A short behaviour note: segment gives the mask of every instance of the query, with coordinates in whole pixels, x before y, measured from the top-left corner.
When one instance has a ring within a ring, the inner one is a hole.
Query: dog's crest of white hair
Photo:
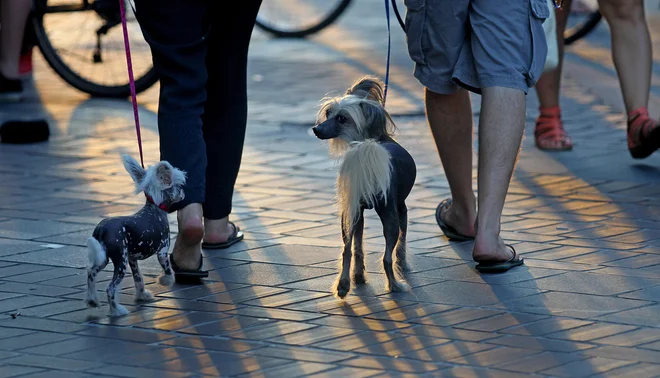
[[[132,178],[135,184],[135,194],[144,192],[151,197],[156,204],[164,202],[163,191],[171,187],[182,187],[186,182],[186,173],[174,167],[168,161],[159,161],[156,165],[148,167],[146,170],[131,156],[126,154],[122,154],[122,160],[125,168]]]
[[[391,165],[390,154],[383,146],[373,139],[362,141],[352,142],[344,154],[337,179],[337,198],[339,210],[343,215],[342,222],[348,231],[353,226],[359,215],[362,203],[369,207],[373,207],[381,195],[386,200],[391,179]]]

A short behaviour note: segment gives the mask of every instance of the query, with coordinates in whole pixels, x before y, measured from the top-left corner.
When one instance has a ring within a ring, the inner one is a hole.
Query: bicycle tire
[[[258,15],[255,23],[259,28],[279,38],[303,38],[309,35],[317,33],[335,22],[344,12],[352,2],[352,0],[343,0],[336,9],[318,23],[307,28],[296,30],[284,30],[260,21]]]
[[[82,77],[73,70],[62,60],[50,41],[43,25],[43,13],[39,12],[33,12],[31,18],[36,44],[47,63],[55,72],[59,76],[66,82],[73,87],[93,97],[116,98],[124,98],[130,96],[130,86],[128,83],[121,85],[103,85],[93,82]],[[145,74],[135,79],[135,85],[136,93],[140,93],[150,88],[158,81],[158,77],[154,68],[152,66]]]
[[[594,30],[602,18],[602,14],[598,11],[594,11],[586,17],[584,21],[577,25],[572,28],[568,29],[564,32],[564,44],[567,46],[572,44],[578,40],[584,37]]]

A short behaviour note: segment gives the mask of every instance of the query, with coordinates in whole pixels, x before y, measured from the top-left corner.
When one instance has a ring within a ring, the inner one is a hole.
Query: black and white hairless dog
[[[343,96],[325,99],[317,116],[317,124],[312,130],[319,139],[330,140],[330,154],[342,159],[337,179],[337,198],[341,221],[342,240],[344,244],[339,277],[332,287],[338,298],[343,298],[348,294],[351,284],[349,276],[352,254],[354,254],[353,281],[357,284],[366,282],[363,246],[364,209],[374,209],[381,219],[386,246],[383,258],[383,265],[387,280],[387,289],[393,292],[404,291],[409,288],[400,276],[408,267],[406,261],[407,209],[405,201],[412,189],[416,178],[416,165],[410,154],[393,139],[395,125],[384,106],[382,81],[373,77],[365,77],[353,84]],[[396,257],[396,268],[393,267],[393,251]]]
[[[88,270],[88,288],[86,301],[89,307],[98,307],[99,303],[95,285],[96,276],[112,260],[114,267],[114,275],[107,289],[110,316],[119,316],[127,314],[127,310],[117,302],[116,292],[125,274],[127,267],[130,266],[136,289],[136,301],[147,301],[153,298],[150,292],[145,290],[143,278],[140,272],[137,261],[146,259],[155,254],[165,273],[158,279],[162,285],[169,286],[175,279],[168,255],[170,243],[170,232],[168,218],[168,209],[173,204],[184,199],[183,187],[186,181],[186,174],[165,161],[161,161],[145,170],[136,160],[126,154],[122,158],[124,166],[134,181],[136,187],[135,194],[144,192],[147,198],[146,204],[135,215],[107,218],[99,223],[87,243],[91,266]]]

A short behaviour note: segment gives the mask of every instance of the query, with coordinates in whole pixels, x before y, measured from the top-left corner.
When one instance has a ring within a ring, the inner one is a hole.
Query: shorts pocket
[[[534,17],[544,20],[550,17],[550,8],[547,0],[531,0],[531,11]]]
[[[405,19],[407,42],[409,54],[412,60],[417,63],[424,64],[426,63],[422,43],[426,26],[426,0],[405,0],[404,3],[407,9]]]
[[[531,49],[532,56],[527,76],[528,84],[530,87],[534,86],[542,73],[548,53],[548,49],[543,22],[550,17],[550,6],[547,0],[530,0],[530,17],[529,17],[531,37],[530,39],[532,48]]]

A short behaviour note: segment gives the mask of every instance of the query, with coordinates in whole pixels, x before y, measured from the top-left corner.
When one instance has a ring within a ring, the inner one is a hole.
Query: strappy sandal
[[[200,284],[202,283],[201,279],[208,277],[209,273],[202,270],[203,262],[203,257],[204,256],[200,255],[200,262],[199,267],[195,270],[187,270],[179,267],[175,262],[172,254],[170,254],[170,264],[175,276],[175,280],[177,283],[188,284]]]
[[[646,108],[642,107],[635,110],[629,113],[628,118],[627,138],[629,151],[632,157],[636,159],[642,159],[647,157],[660,148],[660,126],[657,120],[651,119]]]
[[[515,250],[512,245],[505,245],[512,251],[513,255],[509,260],[502,262],[479,262],[475,267],[479,272],[484,273],[500,273],[505,272],[509,270],[514,267],[519,266],[524,264],[524,260]]]
[[[232,221],[227,222],[232,226],[234,231],[230,237],[224,242],[216,243],[212,243],[202,242],[202,249],[224,249],[229,247],[243,240],[244,236],[243,232],[241,231],[239,227],[234,224]]]
[[[446,237],[451,241],[469,241],[474,240],[474,237],[464,235],[460,233],[453,227],[445,223],[441,216],[442,210],[446,210],[452,204],[452,199],[449,198],[444,200],[437,206],[435,215],[437,223]]]
[[[540,150],[553,151],[565,151],[572,150],[573,146],[572,141],[564,129],[561,119],[559,106],[551,108],[541,108],[540,113],[536,121],[534,136],[535,136],[535,144]]]

